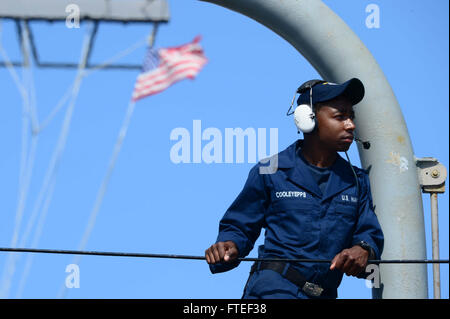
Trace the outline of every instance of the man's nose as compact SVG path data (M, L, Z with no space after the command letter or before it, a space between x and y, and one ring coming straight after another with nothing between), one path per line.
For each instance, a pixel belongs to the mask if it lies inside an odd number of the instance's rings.
M355 130L356 127L352 119L350 118L348 118L345 122L344 124L344 128L347 130L353 130L351 131Z

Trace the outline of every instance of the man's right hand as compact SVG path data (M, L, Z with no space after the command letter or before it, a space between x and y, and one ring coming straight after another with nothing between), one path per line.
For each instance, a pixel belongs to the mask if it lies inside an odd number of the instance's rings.
M205 251L206 260L208 264L213 264L225 262L230 262L234 260L238 257L239 253L238 249L236 245L233 241L227 241L225 242L219 242L214 244Z

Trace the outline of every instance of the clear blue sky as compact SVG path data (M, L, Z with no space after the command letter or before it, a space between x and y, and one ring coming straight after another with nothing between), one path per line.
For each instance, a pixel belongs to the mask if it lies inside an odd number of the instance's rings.
M91 236L87 245L87 250L203 255L205 249L215 241L220 218L242 188L252 163L219 163L174 164L170 158L170 151L175 142L170 140L170 133L177 128L185 128L192 134L193 120L201 120L202 130L212 126L224 133L226 128L267 128L278 128L278 150L284 149L298 137L292 118L285 115L295 89L301 82L320 76L297 51L275 33L246 17L209 3L171 0L171 23L160 26L156 42L157 47L173 46L189 42L198 34L203 36L202 44L209 62L194 81L185 80L156 95L138 102L131 123ZM449 169L448 137L449 35L448 0L355 1L326 0L326 4L342 17L366 45L382 68L401 106L417 157L435 157ZM112 152L138 71L97 71L83 80L73 114L65 148L55 178L55 185L37 248L77 249ZM79 262L80 288L67 289L67 298L240 298L251 263L242 263L238 268L224 274L212 275L205 261L96 257L86 256ZM3 68L0 72L0 143L2 150L0 160L0 246L10 246L16 218L23 137L22 99L8 71ZM28 257L23 253L17 261L8 297L37 298L56 298L68 274L64 269L73 262L73 255L33 255L32 266L20 295L20 283ZM45 61L78 61L86 25L78 29L68 29L61 23L33 22L32 26L41 59ZM67 103L39 135L31 180L19 234L23 235L37 199L67 108ZM104 23L100 26L91 61L101 62L124 50L148 34L151 26ZM75 70L42 70L33 68L33 77L36 89L37 115L41 123L56 105L75 77ZM448 192L439 197L440 256L448 260L449 247ZM339 298L371 298L371 292L363 281L344 276L339 292ZM2 21L2 44L12 60L20 60L20 54L14 24L10 21ZM366 28L366 6L373 3L380 7L380 28ZM428 195L423 195L424 215L427 238L427 257L431 259L430 203ZM448 264L441 267L442 297L449 298ZM145 51L142 47L119 62L141 63ZM352 145L350 155L353 163L359 166L358 150ZM0 270L3 277L7 254L0 253ZM429 297L432 297L432 269L428 266ZM32 144L28 133L27 147ZM249 256L257 256L255 248ZM30 238L24 246L31 246ZM17 69L22 82L22 71Z

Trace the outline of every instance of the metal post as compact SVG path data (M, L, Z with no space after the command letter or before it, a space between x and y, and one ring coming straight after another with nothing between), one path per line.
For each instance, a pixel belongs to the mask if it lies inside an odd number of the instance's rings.
M358 146L361 162L364 168L370 170L370 180L372 193L377 215L385 236L385 245L382 259L426 259L426 252L423 207L417 171L414 166L415 160L407 127L397 100L383 72L369 51L353 31L329 8L321 0L202 0L222 6L243 14L263 24L278 34L294 46L311 64L325 80L333 82L342 82L354 77L359 77L366 87L366 94L362 102L355 108L357 129L356 135L363 140L369 140L372 146L368 151ZM428 298L427 265L380 265L381 287L372 291L375 298ZM294 89L298 83L291 83ZM306 80L299 78L299 82Z
M432 254L433 258L439 258L439 247L438 214L438 193L445 193L445 183L447 176L447 172L446 167L441 164L437 159L430 157L416 158L416 167L417 165L420 184L423 193L430 193L431 213L432 239ZM433 283L434 299L440 299L440 265L433 265Z
M439 237L438 214L438 193L434 192L430 194L431 208L431 213L432 235L432 259L439 259ZM433 283L434 299L441 299L440 278L440 264L433 264Z

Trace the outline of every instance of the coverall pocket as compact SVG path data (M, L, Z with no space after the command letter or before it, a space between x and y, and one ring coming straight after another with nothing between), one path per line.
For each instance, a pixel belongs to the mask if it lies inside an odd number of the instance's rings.
M349 205L337 204L334 212L330 216L331 216L329 234L333 237L340 239L334 244L340 244L339 250L347 247L350 243L351 239L354 229L356 221L356 207Z
M354 220L356 216L356 207L349 205L337 204L336 207L335 211L337 215L347 220Z
M273 208L282 230L277 234L283 242L296 246L303 246L311 243L311 239L313 215L318 213L314 211L313 205L304 202L300 202L297 200L285 200L274 203Z

